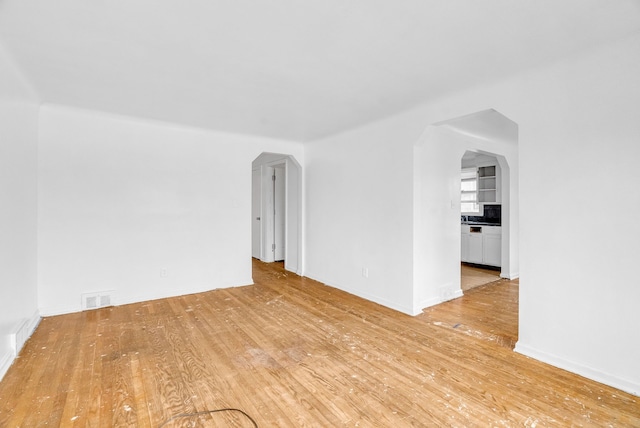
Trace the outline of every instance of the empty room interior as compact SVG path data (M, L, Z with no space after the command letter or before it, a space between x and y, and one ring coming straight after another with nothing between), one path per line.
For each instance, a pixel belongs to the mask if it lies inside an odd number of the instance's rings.
M0 426L264 427L269 426L640 426L640 286L638 264L640 232L630 220L640 205L640 4L637 0L487 1L202 1L136 0L121 2L0 0Z

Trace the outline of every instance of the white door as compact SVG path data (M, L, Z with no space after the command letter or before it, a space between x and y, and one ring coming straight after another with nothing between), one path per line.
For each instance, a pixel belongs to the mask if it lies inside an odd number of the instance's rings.
M259 259L261 258L261 251L260 253L261 245L261 173L259 168L252 170L252 245L252 257Z
M286 207L286 199L285 195L286 189L286 170L284 165L279 165L274 168L274 224L274 242L275 246L274 251L274 261L283 261L285 258L285 229Z

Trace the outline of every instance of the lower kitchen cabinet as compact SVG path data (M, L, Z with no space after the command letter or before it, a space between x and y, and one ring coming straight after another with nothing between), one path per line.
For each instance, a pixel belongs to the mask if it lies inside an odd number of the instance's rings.
M494 266L501 266L501 234L484 234L483 237L483 264Z
M481 264L498 267L501 266L501 226L484 226L462 225L461 234L461 261L470 263Z
M483 256L483 241L484 241L482 233L469 233L469 262L482 264L484 259Z

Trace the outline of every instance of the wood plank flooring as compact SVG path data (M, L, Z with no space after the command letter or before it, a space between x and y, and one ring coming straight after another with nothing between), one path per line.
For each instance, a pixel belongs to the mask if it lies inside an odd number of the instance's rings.
M517 335L517 282L503 281L471 290L462 298L431 308L414 318L284 271L280 266L254 262L254 286L240 287L44 319L0 384L0 427L194 427L284 427L527 426L640 426L640 399L517 354L511 350ZM217 409L239 409L190 415Z
M500 280L500 271L496 270L483 268L478 265L476 265L461 263L461 290L466 291L476 287L482 285L495 281Z

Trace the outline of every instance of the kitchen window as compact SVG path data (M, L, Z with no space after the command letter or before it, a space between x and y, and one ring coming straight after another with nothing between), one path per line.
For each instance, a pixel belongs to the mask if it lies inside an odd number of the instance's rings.
M478 201L478 187L477 168L466 168L461 170L461 214L476 214L480 212L480 209Z

